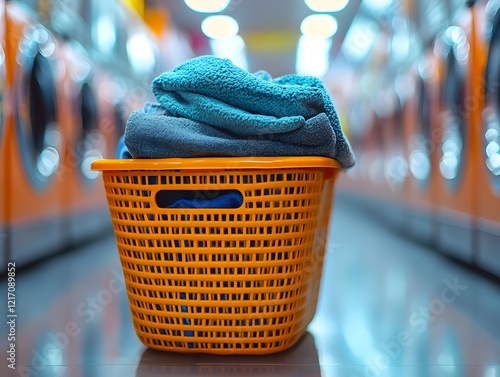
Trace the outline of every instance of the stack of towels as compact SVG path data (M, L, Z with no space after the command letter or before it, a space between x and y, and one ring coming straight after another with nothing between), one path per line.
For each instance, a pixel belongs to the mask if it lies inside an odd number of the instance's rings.
M230 60L209 56L202 56L188 61L156 78L152 84L152 89L158 103L147 103L144 109L133 112L127 121L123 143L118 151L121 158L165 158L247 156L323 156L335 159L344 167L351 167L354 163L352 150L341 129L338 116L330 98L319 78L291 74L273 80L267 72L262 71L252 74L232 64Z

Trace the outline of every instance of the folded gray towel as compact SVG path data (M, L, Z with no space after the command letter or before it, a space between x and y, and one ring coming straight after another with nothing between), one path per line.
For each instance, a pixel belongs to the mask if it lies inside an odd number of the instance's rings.
M125 134L125 144L134 158L169 158L243 156L321 156L334 158L337 152L335 146L337 140L326 113L321 113L307 120L303 126L295 130L284 133L248 136L233 133L223 129L203 124L184 118L173 117L159 104L146 104L145 109L133 112L128 119Z

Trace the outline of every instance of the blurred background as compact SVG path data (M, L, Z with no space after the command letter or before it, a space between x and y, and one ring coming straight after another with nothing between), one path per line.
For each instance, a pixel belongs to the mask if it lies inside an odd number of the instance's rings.
M99 282L108 283L120 271L101 175L89 168L96 159L113 158L129 114L154 99L149 87L153 78L191 58L207 54L231 59L234 64L252 72L265 69L274 77L294 73L320 77L331 95L356 156L356 166L342 173L337 181L335 217L330 244L330 271L325 277L345 309L322 306L328 313L316 318L310 331L316 340L322 370L260 370L271 375L373 375L500 376L499 289L500 255L500 0L51 0L0 0L0 266L14 261L24 282L20 287L33 304L21 303L32 316L24 322L26 366L36 365L32 351L42 349L48 333L33 341L31 328L61 330L47 318L64 314L59 323L67 324L79 303L66 301L75 296L83 300L99 288L79 269L100 263ZM396 365L438 365L439 369L406 369L401 373L379 366L368 347L397 339L405 324L387 334L377 323L388 324L402 320L390 316L381 318L372 312L366 292L377 280L384 283L374 307L406 308L399 311L405 323L418 302L428 303L441 292L444 280L457 278L471 288L457 310L447 307L437 334L427 327L418 350L398 359ZM86 341L113 348L105 339L106 332L129 322L123 291L119 303L108 305L102 313L105 330L93 329ZM133 338L134 347L109 358L139 364L136 375L151 375L157 372L189 376L193 369L152 369L151 354L140 360L139 343ZM119 369L74 370L43 369L35 375L113 375ZM57 305L36 302L36 287L61 300ZM63 346L57 359L43 358L47 365L62 365L71 358ZM85 365L101 358L105 351L74 351L78 354L98 355ZM293 364L294 355L270 363ZM359 294L367 300L363 307L351 297ZM319 304L333 300L324 292ZM349 351L335 353L334 344ZM319 363L316 353L308 365ZM37 323L36 313L48 321ZM352 369L334 369L347 363ZM372 313L365 322L361 313ZM485 336L474 341L477 331ZM336 333L345 341L337 344Z

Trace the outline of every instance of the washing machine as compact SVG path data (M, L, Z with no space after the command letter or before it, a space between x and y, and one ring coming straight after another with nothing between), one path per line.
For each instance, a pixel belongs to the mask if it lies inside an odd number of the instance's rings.
M97 64L93 77L97 85L97 98L100 122L106 122L109 129L113 129L115 140L110 133L108 141L116 147L116 140L123 134L126 121L131 112L143 108L145 102L155 100L150 89L152 80L162 69L162 65L158 58L159 53L156 38L139 17L121 4L113 1L105 2L98 0L93 0L91 4L89 23L93 45L92 58ZM110 35L105 35L100 31L104 23Z
M65 141L61 132L58 98L58 93L65 67L58 58L58 44L50 32L38 22L35 13L29 8L18 2L7 2L6 7L7 46L7 83L10 88L11 99L10 110L6 117L4 137L7 148L5 155L8 165L4 182L8 185L10 198L6 206L7 216L6 221L10 231L9 241L10 257L20 266L60 249L65 242L63 211L63 203L65 192L64 177L60 175Z
M367 139L366 135L371 127L371 122L373 118L373 112L369 105L369 101L361 95L353 95L345 97L352 105L346 110L349 133L349 140L352 146L353 152L356 157L356 163L354 167L345 171L346 172L338 177L339 182L338 186L338 190L345 193L358 194L363 193L367 186L367 173L365 168L365 164L364 152L368 150L365 146Z
M338 180L338 191L345 194L358 196L366 193L366 189L368 184L368 175L366 167L365 154L368 150L369 145L366 135L371 127L372 111L367 100L361 96L353 96L348 98L353 105L349 107L347 114L347 118L349 130L351 146L356 157L356 163L354 167L346 170L344 174L339 175Z
M126 60L130 63L124 77L129 78L128 83L128 91L123 99L124 115L126 118L133 111L143 108L146 101L156 101L150 89L152 80L166 69L166 62L162 62L159 57L159 52L158 41L154 34L147 27L135 14L126 9L125 11L126 33Z
M441 60L444 65L444 77L441 88L441 98L440 131L436 136L438 161L439 181L437 219L439 226L437 245L444 253L468 263L473 263L475 248L475 229L477 198L479 135L472 119L473 110L477 105L478 99L475 95L472 83L475 51L476 47L473 37L473 20L471 8L463 8L440 38L441 50Z
M69 183L69 193L65 207L67 214L67 232L73 245L112 229L103 187L100 181L100 173L92 171L90 167L91 162L97 159L115 157L118 138L123 134L126 120L130 112L143 107L146 96L146 87L149 91L151 70L147 64L135 73L133 63L137 63L137 55L131 55L131 43L137 50L137 40L142 41L148 45L153 45L145 27L140 20L118 3L114 2L91 1L86 3L88 17L81 20L88 25L89 37L92 42L92 48L84 48L77 39L86 40L85 36L74 34L72 38L65 41L62 48L67 66L65 81L65 95L70 101L69 106L63 111L70 120L66 153L66 177ZM107 25L108 33L114 37L102 34L102 24ZM75 10L66 9L76 20Z
M97 159L113 157L114 150L109 150L116 145L115 126L102 120L99 110L99 96L94 74L96 67L81 44L74 40L67 40L61 47L61 55L67 66L64 79L64 99L67 103L61 109L62 118L66 120L64 126L67 140L63 166L60 174L67 183L68 193L65 197L64 214L67 234L72 244L76 244L100 234L110 229L111 224L106 202L104 189L100 180L100 175L90 169L90 163Z
M473 7L474 16L476 20L475 28L478 52L476 58L475 85L477 89L479 98L484 98L478 111L474 113L474 122L478 124L480 139L480 153L478 169L479 178L478 183L480 194L475 197L479 204L477 221L478 229L477 237L478 245L478 252L476 262L483 269L500 276L500 209L500 65L500 1L477 2Z
M70 2L54 1L49 11L41 17L43 24L59 38L58 59L65 68L61 73L58 102L59 123L65 143L58 175L65 188L63 203L64 233L70 245L75 245L104 231L109 215L105 210L104 191L98 179L99 175L90 170L90 161L112 155L105 153L105 132L111 132L100 127L98 105L98 90L95 80L96 67L89 54L91 50L89 20L84 19L90 14L91 1L75 0Z
M407 165L404 156L403 141L403 114L404 100L396 90L394 81L384 87L378 94L379 101L376 105L379 112L380 123L379 121L381 144L381 148L383 152L383 169L384 189L381 197L384 203L381 213L392 227L401 230L405 230L406 226L406 213L404 205L404 187L407 171ZM397 74L391 74L391 78Z
M373 97L371 101L372 115L372 120L364 138L363 149L363 163L364 177L367 181L366 188L369 188L366 194L377 201L387 196L388 189L384 175L384 160L385 156L384 149L384 141L382 128L383 120L377 112L373 109L376 107L373 103Z
M4 131L5 129L4 122L6 91L7 89L5 83L6 75L5 68L6 64L5 25L5 2L1 2L0 5L0 262L5 267L8 257L7 250L8 240L7 238L6 207L8 200L6 193L6 181L5 177L6 165L6 156L5 158L6 149Z
M407 106L405 108L405 144L406 158L408 162L408 178L405 183L405 200L408 215L407 222L407 232L413 238L427 244L432 244L437 236L436 231L435 214L437 198L437 167L436 156L437 142L436 137L438 124L440 84L442 80L442 70L434 50L435 46L431 45L406 73L406 86L409 93Z

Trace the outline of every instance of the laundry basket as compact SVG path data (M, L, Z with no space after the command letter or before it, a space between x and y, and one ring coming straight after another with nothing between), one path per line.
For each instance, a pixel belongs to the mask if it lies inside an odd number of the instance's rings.
M135 330L142 343L151 348L170 351L224 354L261 354L277 352L290 347L302 336L315 313L333 194L334 181L340 166L335 160L321 157L240 158L100 160L92 164L92 169L102 171ZM226 195L238 199L229 202L220 199ZM223 208L214 208L213 203Z

